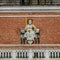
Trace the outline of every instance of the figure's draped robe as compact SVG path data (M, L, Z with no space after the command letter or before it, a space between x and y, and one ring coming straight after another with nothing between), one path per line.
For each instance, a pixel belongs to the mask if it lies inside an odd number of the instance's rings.
M34 25L27 25L25 29L26 30L26 34L25 32L24 37L26 37L26 39L27 39L29 44L32 44L34 40L35 36L35 31L31 28L34 28ZM29 33L29 31L30 31L30 32Z

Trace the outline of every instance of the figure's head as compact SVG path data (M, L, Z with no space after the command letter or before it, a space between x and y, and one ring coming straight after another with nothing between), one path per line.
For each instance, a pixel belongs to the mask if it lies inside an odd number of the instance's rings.
M33 22L30 18L27 22L29 25L33 24Z

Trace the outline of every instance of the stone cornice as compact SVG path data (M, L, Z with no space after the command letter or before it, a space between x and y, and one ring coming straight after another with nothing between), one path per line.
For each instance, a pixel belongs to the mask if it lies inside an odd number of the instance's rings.
M19 7L15 6L13 7L0 7L0 13L15 13L24 12L28 13L33 12L60 12L60 6L21 6Z

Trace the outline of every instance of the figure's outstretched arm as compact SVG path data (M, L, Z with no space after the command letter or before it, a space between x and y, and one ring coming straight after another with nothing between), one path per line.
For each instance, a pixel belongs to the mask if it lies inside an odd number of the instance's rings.
M28 27L27 29L27 25L26 24L25 31L27 31Z
M35 25L33 25L34 31L38 30L37 29Z

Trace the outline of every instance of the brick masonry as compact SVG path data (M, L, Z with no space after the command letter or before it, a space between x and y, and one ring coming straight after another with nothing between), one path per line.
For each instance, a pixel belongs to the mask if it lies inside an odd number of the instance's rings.
M53 17L55 18L49 17L47 18L45 17L41 18L0 18L0 44L20 44L20 29L24 29L26 25L26 20L28 19L32 19L35 26L39 29L40 29L40 44L60 44L60 18L58 17ZM25 14L20 13L22 14L0 14L0 16L9 16L7 15L12 16L18 15L17 16L23 15ZM57 14L57 15L60 13L50 13L49 14L52 15L50 14L55 15ZM27 12L25 15L34 15L34 14L34 13L27 14ZM40 13L39 14L35 14L36 15L38 16L40 14L41 15L43 14L43 13ZM47 14L48 14L47 12L46 14L45 12L44 15Z
M40 44L60 44L60 17L50 17L46 18L46 17L41 18L43 17L39 18L28 18L24 17L26 18L0 18L0 44L20 44L21 40L20 39L20 29L24 29L26 25L26 21L29 19L32 19L35 26L39 29L40 29ZM5 16L14 16L27 15L38 15L36 16L41 15L47 15L45 14L50 15L60 15L60 13L38 13L40 14L32 13L27 14L29 13L22 14L24 13L21 13L21 14L20 13L16 14L0 14L1 17L2 15Z

